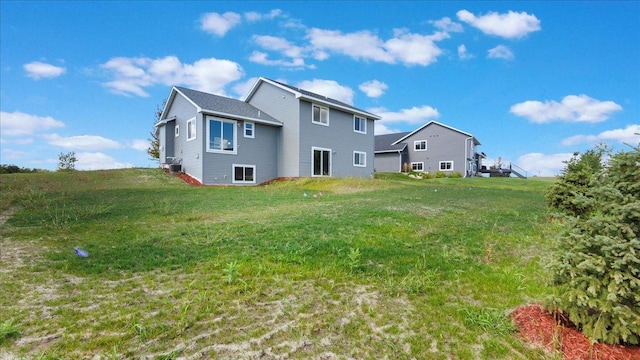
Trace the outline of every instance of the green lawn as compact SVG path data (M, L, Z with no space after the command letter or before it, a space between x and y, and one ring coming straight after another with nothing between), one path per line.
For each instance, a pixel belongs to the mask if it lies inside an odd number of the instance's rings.
M0 175L0 210L7 220L0 230L0 357L53 358L194 358L453 359L552 359L554 355L535 349L520 340L507 314L517 306L542 301L551 292L541 260L547 255L552 226L547 223L543 192L552 182L548 179L444 179L414 180L398 174L384 174L375 179L304 179L256 187L191 187L155 168L105 171ZM89 251L89 258L75 256L74 246Z

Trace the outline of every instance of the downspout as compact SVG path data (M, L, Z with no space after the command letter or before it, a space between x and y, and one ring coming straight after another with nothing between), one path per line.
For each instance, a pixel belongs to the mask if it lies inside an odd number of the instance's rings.
M473 139L473 136L472 136L465 139L465 153L464 157L465 165L465 173L464 177L466 178L469 170L468 168L469 164L468 158L469 160L468 148L468 144L470 139Z

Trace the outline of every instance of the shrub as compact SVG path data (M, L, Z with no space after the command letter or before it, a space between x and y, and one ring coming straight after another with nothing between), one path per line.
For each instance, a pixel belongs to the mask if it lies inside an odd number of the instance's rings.
M430 179L434 177L434 175L428 172L424 172L423 174L422 172L422 179Z
M436 172L435 177L438 178L445 178L447 176L445 172L441 171L437 171L439 172Z
M449 178L461 178L462 176L463 175L459 172L454 172L448 175Z
M578 160L575 156L568 164L560 183L579 178L582 184L589 184L584 188L575 183L567 184L567 189L571 186L577 190L566 194L564 199L558 199L550 204L566 215L566 220L560 224L562 230L556 240L554 255L549 265L554 274L553 283L556 293L546 304L551 309L561 311L592 340L615 344L640 344L640 241L637 237L640 233L640 146L628 152L621 152L613 155L601 171L586 178L586 166L579 166L585 154Z

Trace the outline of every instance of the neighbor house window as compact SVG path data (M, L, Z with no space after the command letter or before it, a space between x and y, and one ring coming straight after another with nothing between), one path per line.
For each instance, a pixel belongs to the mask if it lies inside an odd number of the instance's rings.
M453 161L440 161L439 164L439 170L442 171L452 171L454 167L453 165L454 165Z
M412 171L424 171L424 163L422 162L413 162L411 163Z
M316 105L313 105L312 107L313 113L312 117L313 115L312 122L314 123L328 126L329 124L329 109L327 108Z
M187 141L196 139L196 122L195 118L194 118L187 121Z
M233 183L256 183L255 176L255 165L245 165L233 164Z
M255 126L253 122L244 122L244 137L249 138L253 138L255 137L254 130L255 132L254 128Z
M207 134L208 137L207 142L207 151L214 152L236 153L237 149L236 144L236 140L237 136L236 131L236 121L220 119L218 118L208 117L207 125L208 129Z
M175 127L174 132L175 130L175 137L179 137L179 125L176 124Z
M353 154L353 166L364 167L366 166L366 153L364 152L354 151Z
M320 148L312 147L312 176L331 176L331 149Z
M425 140L421 140L417 141L414 141L414 150L417 151L426 151L427 149L427 141Z
M359 116L354 116L354 132L356 132L366 134L366 126L367 122L366 118L358 117Z

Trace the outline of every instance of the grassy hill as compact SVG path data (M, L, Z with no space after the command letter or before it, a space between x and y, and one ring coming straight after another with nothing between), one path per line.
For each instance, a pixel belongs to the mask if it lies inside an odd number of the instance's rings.
M6 220L0 229L1 262L0 275L0 356L24 356L30 358L88 358L98 354L103 358L341 358L438 359L551 358L520 340L507 314L517 306L542 300L550 292L541 260L547 253L548 233L554 230L547 222L543 194L550 181L491 178L417 180L390 173L374 179L303 179L257 187L191 187L157 169L129 169L107 171L0 175L0 211ZM87 259L75 255L74 246L89 251Z

